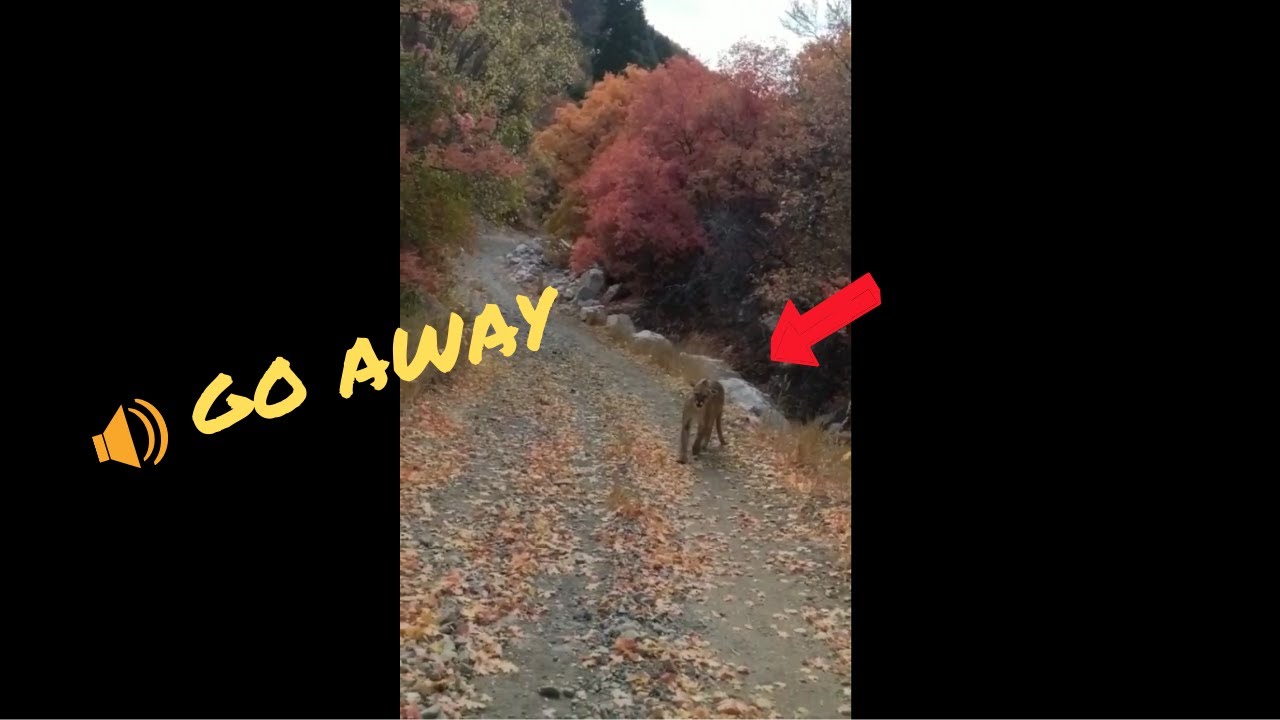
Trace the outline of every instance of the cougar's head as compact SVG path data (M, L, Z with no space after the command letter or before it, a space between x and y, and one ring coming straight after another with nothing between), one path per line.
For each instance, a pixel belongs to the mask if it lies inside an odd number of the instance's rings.
M695 407L702 408L712 394L709 382L704 378L696 383L693 387L693 398Z

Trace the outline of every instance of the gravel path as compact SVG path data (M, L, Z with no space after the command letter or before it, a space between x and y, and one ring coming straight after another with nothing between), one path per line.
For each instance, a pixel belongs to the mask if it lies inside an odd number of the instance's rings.
M713 441L705 455L685 466L675 463L681 385L571 316L553 309L538 353L525 348L527 328L514 300L518 292L537 300L540 289L516 287L508 280L502 257L524 237L510 231L485 232L462 271L477 311L486 302L499 304L508 323L520 326L518 350L509 358L489 349L479 367L462 360L448 379L427 390L401 420L401 717L796 717L835 718L849 715L849 588L846 573L812 528L812 508L778 490L775 480L787 470L771 462L742 418L727 410L724 449Z

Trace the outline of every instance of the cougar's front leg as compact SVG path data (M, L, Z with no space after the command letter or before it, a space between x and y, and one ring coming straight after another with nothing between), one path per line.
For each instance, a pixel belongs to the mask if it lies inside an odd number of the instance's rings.
M710 431L709 425L703 422L700 422L693 446L692 453L695 457L699 455L706 446Z

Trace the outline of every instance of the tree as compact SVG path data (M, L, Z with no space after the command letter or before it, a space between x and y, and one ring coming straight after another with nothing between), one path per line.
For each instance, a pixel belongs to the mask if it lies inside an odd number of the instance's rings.
M766 44L740 39L719 57L719 71L741 86L759 95L776 98L791 90L791 66L793 59L785 46L776 41Z
M707 212L728 208L746 209L746 215L758 214L769 193L767 143L771 101L688 58L679 57L614 88L598 85L600 109L613 108L611 119L622 118L622 123L596 151L588 154L578 142L576 153L565 153L564 165L573 170L587 160L587 170L574 185L571 171L564 176L581 199L586 215L582 230L594 241L609 273L646 284L661 276L669 280L687 275L687 260L707 245L702 219ZM630 95L624 112L606 97L628 91ZM564 130L574 127L568 120L577 116L566 109ZM587 125L603 137L602 124ZM564 198L578 200L574 193L566 193ZM547 139L565 137L558 132Z
M774 301L788 294L805 296L815 302L831 290L832 267L849 267L851 260L851 97L849 83L839 56L822 43L810 43L798 56L792 69L794 87L772 146L773 175L777 183L778 211L769 215L785 238L784 267L764 287ZM848 52L850 35L833 39L831 46Z
M603 14L601 34L597 43L593 66L596 77L602 77L607 73L620 73L630 64L651 68L657 63L653 30L646 20L642 0L602 0Z
M799 37L803 38L820 47L835 59L838 71L842 71L846 82L851 78L851 53L848 44L841 44L840 39L849 35L851 30L850 0L827 0L822 11L819 10L818 0L811 0L807 4L801 0L792 0L783 21L784 27Z
M586 236L598 247L607 272L617 277L647 282L669 270L704 244L695 209L685 197L685 171L678 162L663 159L637 136L611 143L595 161L579 184L587 205Z
M474 211L496 219L509 219L523 204L520 180L525 168L519 158L532 134L532 115L574 78L578 50L573 37L573 28L557 0L402 0L400 18L400 124L401 136L400 229L403 278L441 277L446 255L467 242L474 233L471 220ZM431 274L403 272L418 263Z
M559 195L546 220L547 231L563 239L572 240L585 232L585 205L575 185L594 159L611 143L625 123L632 97L649 72L635 66L630 66L621 74L609 74L593 86L581 104L568 103L557 109L553 123L535 136L532 147L536 159L545 165L556 188L552 192Z
M679 56L687 56L688 52L681 46L662 33L654 30L654 60L655 66L664 62L672 57Z
M567 103L556 110L553 123L535 136L532 149L550 160L555 180L563 187L569 186L585 172L592 159L608 145L625 124L634 94L649 73L635 65L618 74L610 73L594 85L580 104Z
M557 0L484 0L471 31L475 34L469 41L474 48L471 74L477 81L476 91L479 101L492 107L498 120L497 133L507 147L520 151L526 148L534 133L533 115L582 75L578 63L581 49L575 38L576 32L568 15Z
M710 70L692 58L676 56L655 70L637 90L630 109L625 133L640 137L658 157L678 165L687 178L687 189L690 201L700 208L709 208L717 204L755 198L769 189L765 151L771 126L769 116L772 107L768 99Z

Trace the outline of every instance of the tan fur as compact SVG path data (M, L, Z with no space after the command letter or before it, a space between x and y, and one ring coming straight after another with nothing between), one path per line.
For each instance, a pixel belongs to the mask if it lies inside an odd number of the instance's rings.
M688 458L686 450L689 444L689 433L692 422L696 419L698 423L697 433L692 446L692 455L696 458L708 443L713 424L721 446L725 445L721 424L725 395L724 389L720 381L703 378L694 384L684 403L681 424L679 462L686 463Z

